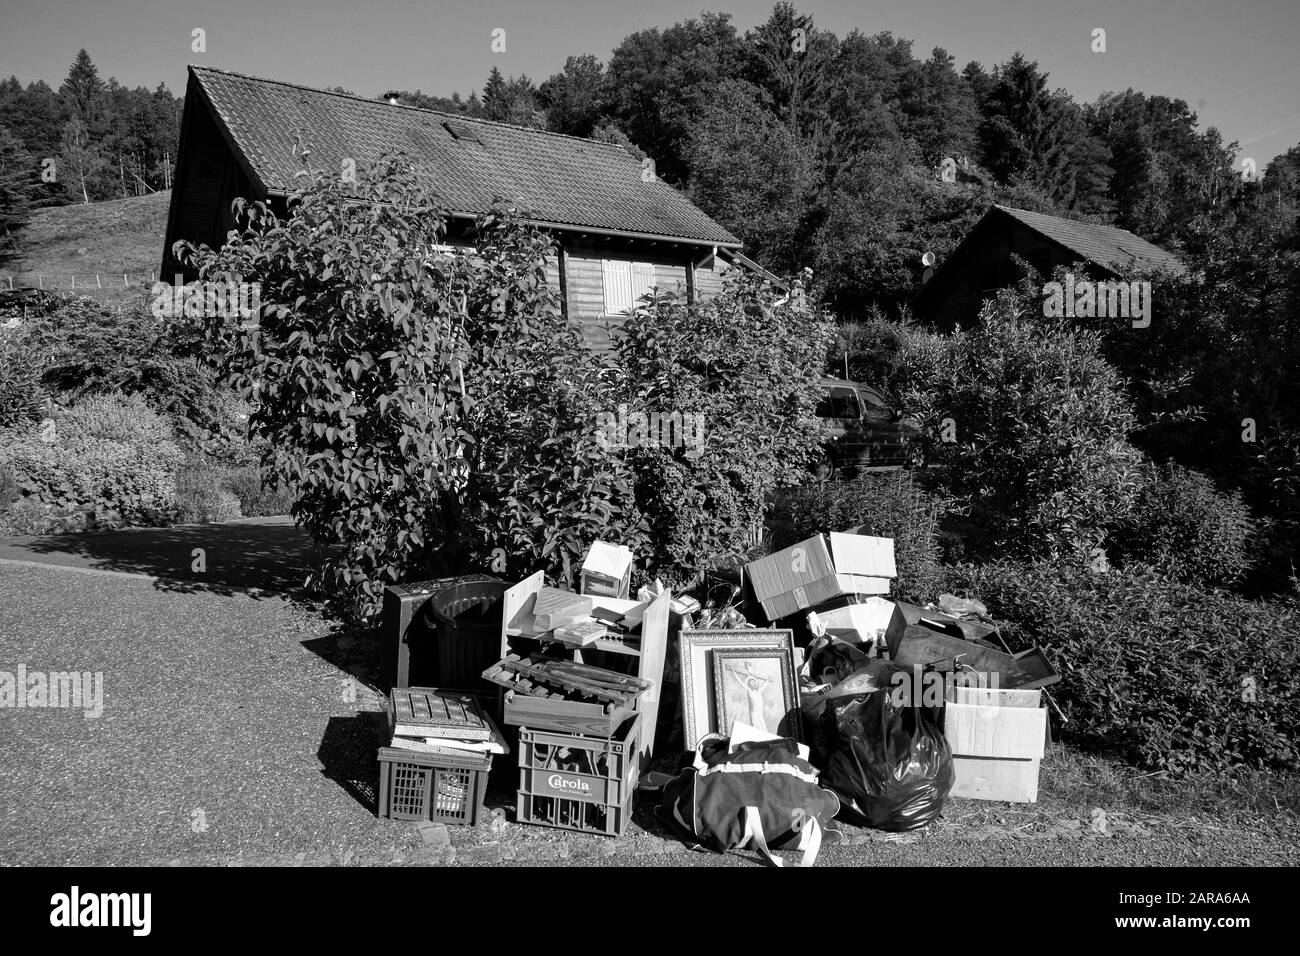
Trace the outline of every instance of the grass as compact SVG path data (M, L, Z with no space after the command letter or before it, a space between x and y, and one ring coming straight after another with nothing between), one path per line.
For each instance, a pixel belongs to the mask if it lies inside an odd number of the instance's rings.
M84 290L87 294L94 294L93 274L116 275L120 288L122 273L148 272L158 269L162 255L170 192L166 191L145 196L95 203L43 208L35 211L28 226L19 236L21 253L4 267L4 275L34 273L59 276L57 288L67 288L67 274L77 274L79 293L83 280L91 287Z

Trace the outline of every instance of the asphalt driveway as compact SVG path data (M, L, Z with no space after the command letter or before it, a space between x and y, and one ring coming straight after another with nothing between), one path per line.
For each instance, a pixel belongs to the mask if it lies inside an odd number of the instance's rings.
M188 580L150 576L191 545L236 562L248 528L231 524L156 536L162 551L136 546L78 541L73 552L11 539L0 543L0 672L71 671L102 675L102 715L49 708L0 708L0 864L343 864L478 863L751 865L750 853L721 858L690 852L658 828L648 799L640 799L630 833L618 841L514 824L511 758L499 758L488 805L498 811L495 824L447 832L376 819L377 747L383 739L382 698L371 688L379 653L374 640L338 628L289 595L246 589L237 583L275 580L257 560L273 561L286 582L305 570L301 562L274 556L304 544L268 546L266 530L253 569ZM1052 795L1049 755L1040 805L1029 807L952 801L938 824L922 834L899 836L855 829L851 845L824 850L826 863L851 865L1110 864L1281 864L1300 863L1295 818L1213 826L1167 817L1110 815L1109 825L1097 827L1094 807L1065 805Z

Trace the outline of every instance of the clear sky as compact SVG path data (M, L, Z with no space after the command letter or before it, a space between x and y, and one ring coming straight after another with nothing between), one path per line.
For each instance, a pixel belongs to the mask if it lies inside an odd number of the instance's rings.
M314 86L340 85L369 97L394 87L442 94L479 88L493 64L508 74L526 73L538 82L560 69L567 54L590 52L604 59L623 36L636 29L675 22L708 9L730 12L742 31L768 18L773 0L444 0L0 0L0 75L44 79L57 88L79 48L86 47L102 73L130 86L165 83L181 93L189 61ZM1066 88L1080 102L1126 87L1182 98L1198 112L1203 125L1215 125L1261 167L1300 140L1300 0L816 0L803 0L796 8L815 17L817 25L843 35L856 27L870 34L885 30L913 40L919 57L942 45L963 65L973 59L990 66L1021 50L1051 74L1051 85ZM207 53L191 52L191 30L206 30ZM1106 29L1106 53L1091 52L1093 28ZM506 53L491 52L492 29L506 30Z

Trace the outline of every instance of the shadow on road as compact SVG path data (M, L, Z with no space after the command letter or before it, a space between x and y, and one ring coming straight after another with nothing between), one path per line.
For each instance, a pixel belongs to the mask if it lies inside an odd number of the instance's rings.
M36 561L44 564L153 575L159 579L154 586L166 591L231 593L253 589L282 593L299 592L309 571L319 563L321 554L307 533L296 527L288 516L205 525L193 525L160 529L129 529L99 533L0 538L0 558Z

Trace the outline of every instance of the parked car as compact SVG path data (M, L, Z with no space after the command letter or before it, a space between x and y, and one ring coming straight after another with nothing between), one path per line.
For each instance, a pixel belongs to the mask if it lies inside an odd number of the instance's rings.
M871 387L843 379L822 378L825 393L816 410L817 416L825 420L830 428L830 435L825 445L825 457L815 469L829 478L864 468L889 467L923 468L927 460L925 434L914 422L905 418L901 411L892 407L880 392Z

